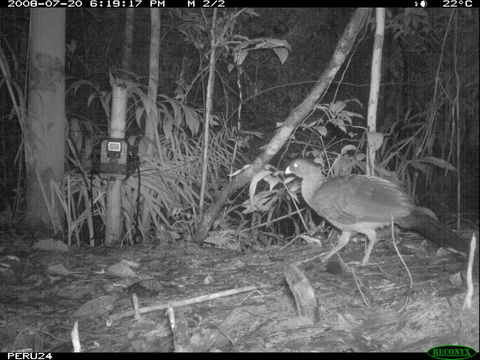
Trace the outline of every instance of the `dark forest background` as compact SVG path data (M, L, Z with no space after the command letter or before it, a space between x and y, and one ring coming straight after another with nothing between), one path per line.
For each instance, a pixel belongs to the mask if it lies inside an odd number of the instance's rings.
M477 223L479 203L478 183L479 177L479 24L478 9L387 9L377 130L384 134L384 142L377 154L378 168L399 179L417 204L430 208L444 221L454 225L459 212L463 221ZM211 203L229 180L229 175L254 160L278 126L306 96L328 63L353 10L345 8L270 9L256 8L235 19L230 38L219 50L215 71L214 108L207 203ZM163 9L161 13L159 94L157 105L160 112L159 137L163 153L154 170L181 164L182 171L173 172L169 178L149 177L146 171L141 196L153 199L157 207L149 215L164 226L170 236L190 236L197 212L208 63L209 31L204 14L198 9ZM319 105L272 161L267 182L260 183L252 204L247 190L241 191L225 205L223 215L215 224L216 229L252 232L254 228L263 231L254 238L269 243L283 238L278 234L291 235L298 222L296 217L284 218L291 210L285 191L273 180L290 160L298 156L323 158L328 169L364 173L365 132L374 26L374 19L369 24L362 32L352 52ZM100 99L111 91L110 73L121 70L126 11L118 9L78 9L67 11L66 40L66 71L68 138L77 145L78 154L69 153L66 160L67 171L74 177L85 164L71 159L80 158L108 133L108 119ZM10 95L0 82L0 178L4 221L14 226L21 224L24 205L24 175L22 129L13 111ZM29 11L4 9L0 13L0 56L20 91L26 87L28 77ZM149 69L150 13L149 9L137 9L135 13L132 66L128 71L129 80L146 93ZM287 42L291 48L285 61L270 48L250 49L242 65L234 62L235 47L250 40L262 38ZM142 135L145 129L144 103L133 94L129 100L127 136ZM124 205L132 225L136 208L126 189ZM461 208L457 209L457 179L461 181ZM101 202L96 199L95 214L101 217ZM137 189L134 175L129 190ZM250 236L242 236L241 241L252 241ZM93 182L99 192L103 184ZM78 187L86 186L79 176Z

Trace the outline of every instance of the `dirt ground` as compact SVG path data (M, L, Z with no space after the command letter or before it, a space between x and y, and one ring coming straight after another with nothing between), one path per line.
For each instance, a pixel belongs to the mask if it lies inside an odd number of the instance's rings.
M329 240L323 239L324 247L299 241L284 248L273 246L267 248L238 252L199 246L182 241L156 242L152 240L134 247L114 248L69 248L52 239L1 233L0 268L2 277L0 339L0 351L72 352L72 328L78 323L78 344L84 352L260 351L279 352L424 352L435 346L457 344L479 349L478 257L475 267L473 303L470 309L463 308L467 291L465 276L466 263L453 254L433 248L416 235L403 233L398 248L411 274L411 278L387 235L375 246L369 265L364 267L351 262L363 259L364 243L361 237L353 241L327 264L322 264L319 256L330 247Z

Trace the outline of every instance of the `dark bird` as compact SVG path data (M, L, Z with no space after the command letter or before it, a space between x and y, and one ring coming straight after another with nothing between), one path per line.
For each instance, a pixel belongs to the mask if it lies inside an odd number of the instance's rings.
M301 192L305 201L317 214L326 219L333 225L342 231L338 244L322 259L323 263L348 244L351 236L356 233L365 234L369 241L362 265L367 265L376 240L376 230L391 224L392 217L395 224L404 229L412 230L422 235L437 245L465 256L467 245L459 236L422 210L414 205L408 196L401 190L399 186L385 179L373 176L357 175L350 175L327 178L323 175L320 167L311 161L298 159L291 162L284 174L293 174L302 179Z

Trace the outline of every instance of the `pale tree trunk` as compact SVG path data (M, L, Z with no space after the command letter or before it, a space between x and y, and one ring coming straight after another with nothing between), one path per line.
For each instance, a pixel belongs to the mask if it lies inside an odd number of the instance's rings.
M54 197L51 193L50 181L61 182L64 176L65 150L65 128L66 124L65 113L65 27L66 13L65 9L32 9L30 13L31 17L28 102L28 112L24 137L27 174L26 204L27 202L26 225L31 228L56 233L60 231L63 223L63 214L59 201L51 201Z
M122 180L113 178L110 178L107 190L106 197L107 202L105 216L105 245L112 245L115 243L120 243L122 238L122 203L121 190ZM112 108L109 133L110 138L119 139L124 139L125 135L127 103L127 85L120 79L115 79L112 85Z
M383 135L376 132L376 119L378 102L380 87L381 73L382 53L384 37L385 17L385 8L376 8L376 26L374 48L372 58L371 77L369 101L367 121L367 150L366 173L371 176L375 174L375 155L377 150L381 147L383 140Z

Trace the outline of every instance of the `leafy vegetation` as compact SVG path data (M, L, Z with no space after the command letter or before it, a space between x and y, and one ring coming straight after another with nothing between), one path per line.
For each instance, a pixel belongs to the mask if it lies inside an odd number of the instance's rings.
M420 202L438 212L445 204L437 204L439 187L449 194L455 188L458 170L467 210L478 209L478 183L478 93L478 20L478 10L446 12L441 9L394 9L387 13L387 35L384 52L384 72L378 118L384 140L377 156L379 175L394 178L406 185L408 192ZM149 14L145 9L136 12L134 66L126 76L129 95L127 133L131 142L143 134L147 120L156 124L154 136L139 141L140 179L136 171L123 183L124 242L132 242L135 224L149 224L170 239L190 239L199 219L199 199L205 113L205 94L208 62L211 13L193 9L167 9L162 15L161 53L159 94L154 102L147 96ZM351 12L347 9L262 9L237 11L232 9L221 12L217 20L220 44L215 71L216 76L213 125L210 131L207 197L206 204L211 204L236 172L253 160L272 133L299 103L322 71ZM249 189L241 191L228 201L207 242L239 249L270 245L315 228L316 216L291 201L299 187L284 177L283 170L289 159L299 156L314 158L332 175L365 171L365 130L364 109L368 96L369 65L372 28L368 28L338 81L271 164L253 178ZM69 152L66 162L69 172L62 184L52 184L56 197L47 201L60 201L65 213L69 243L89 242L104 220L105 184L99 176L90 176L94 145L107 135L111 104L110 73L118 73L123 27L119 13L84 9L70 14L67 49ZM28 13L16 13L16 24L9 16L11 12L1 13L0 59L3 125L0 130L3 151L1 184L9 206L2 209L11 223L20 222L23 205L23 141L26 106L24 91L25 78L27 30L14 37L18 28L25 30L28 23ZM455 199L448 195L445 202L451 205ZM152 229L141 228L145 238Z

